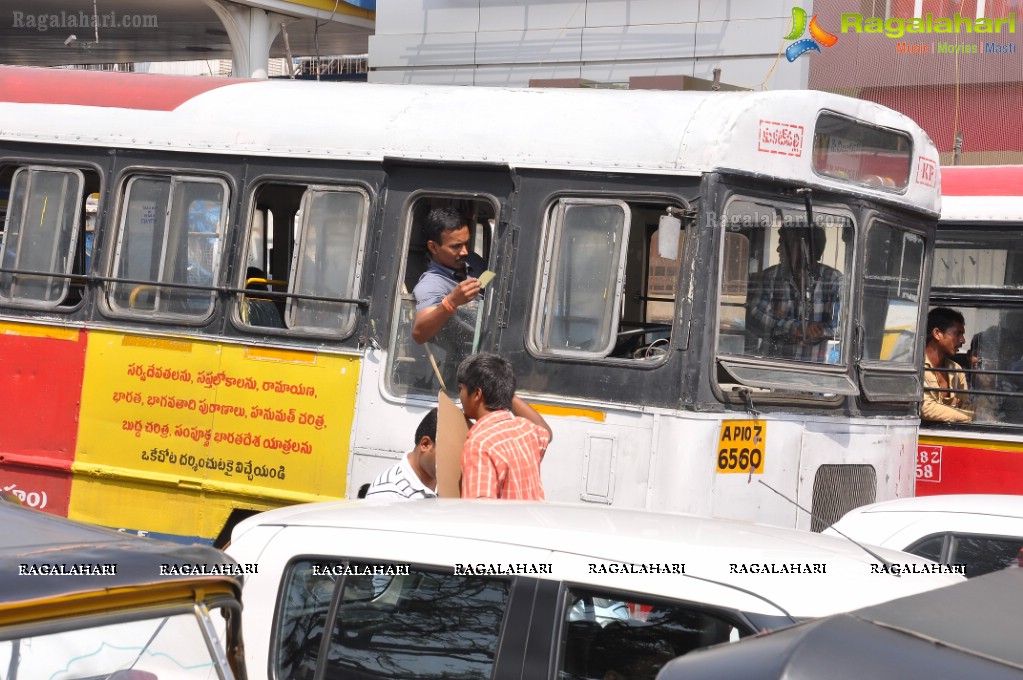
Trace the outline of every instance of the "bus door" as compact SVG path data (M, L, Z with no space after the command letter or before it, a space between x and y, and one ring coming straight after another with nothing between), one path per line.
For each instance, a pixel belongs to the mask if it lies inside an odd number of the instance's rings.
M555 171L523 169L512 224L520 226L507 326L500 339L500 350L515 366L518 391L540 411L555 430L555 439L543 463L544 490L549 500L666 508L679 511L699 510L690 494L681 494L669 476L689 464L680 460L692 431L683 429L680 406L688 390L684 386L694 283L692 255L698 241L694 208L700 189L700 177L612 176L604 173L568 174Z
M497 246L503 240L513 242L508 226L507 201L513 190L511 171L505 166L435 164L401 160L386 163L387 180L381 223L379 267L375 273L371 306L369 359L360 380L360 395L353 438L354 454L350 483L369 481L411 447L417 425L427 409L434 407L440 390L457 399L456 369L461 360L479 348L493 348L497 327L488 321L494 317L513 263L504 259L512 254ZM430 211L444 208L454 209L470 229L469 251L499 276L483 291L481 300L460 307L437 335L420 345L411 337L416 313L415 287L431 262L422 227Z

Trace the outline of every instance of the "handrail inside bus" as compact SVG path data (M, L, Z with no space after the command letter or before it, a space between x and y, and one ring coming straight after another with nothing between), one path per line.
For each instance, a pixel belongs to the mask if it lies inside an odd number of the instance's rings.
M271 286L271 288L275 286L280 286L282 287L287 285L287 281L263 278L248 278L245 282L246 289L250 284L263 284Z
M146 291L155 291L159 289L151 285L137 285L132 291L129 297L129 309L134 309L136 305L136 301L139 294Z
M159 282L150 280L75 274L0 267L0 273L25 275L65 279L78 283L117 283L152 286L154 288L162 288L247 295L253 293L250 289L225 286L215 286L174 282ZM324 302L334 302L359 305L359 307L368 308L369 298L345 298L273 291L255 291L269 299L300 299Z

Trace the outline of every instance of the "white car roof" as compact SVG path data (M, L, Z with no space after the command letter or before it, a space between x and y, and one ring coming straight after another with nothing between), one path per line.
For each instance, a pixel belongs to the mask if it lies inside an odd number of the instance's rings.
M554 573L546 578L693 601L765 614L781 614L773 604L796 617L822 616L927 590L961 580L959 576L943 574L916 574L899 577L871 572L878 560L846 539L737 521L576 504L441 500L388 503L353 501L291 506L252 517L237 526L229 552L241 563L269 554L324 554L355 558L437 565L528 561L552 563ZM586 568L591 563L683 563L688 578L661 574L593 574ZM826 565L826 573L731 573L731 565ZM929 561L897 551L876 549L887 560L901 564L932 565Z
M879 513L906 513L910 512L929 513L937 512L954 513L963 513L1018 518L1023 519L1023 496L1011 495L962 494L960 495L945 495L925 496L897 499L863 506L850 511L844 518L857 515Z
M855 540L904 551L924 539L950 533L1023 538L1023 497L1010 495L937 495L933 496L899 499L863 506L850 511L824 533L831 535L843 534Z

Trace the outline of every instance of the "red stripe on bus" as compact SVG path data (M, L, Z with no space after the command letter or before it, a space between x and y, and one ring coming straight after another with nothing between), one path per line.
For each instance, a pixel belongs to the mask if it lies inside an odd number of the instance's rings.
M1023 166L1003 166L997 167L975 166L959 166L957 167L942 167L941 184L942 195L951 196L1019 196L1023 184Z
M171 111L195 96L220 87L243 81L238 79L99 72L90 71L20 67L0 67L0 101L18 103L58 104L118 108Z
M76 341L7 333L0 335L0 386L5 402L0 412L0 430L3 434L3 448L0 455L22 454L27 456L44 455L56 461L72 461L74 456L84 373L87 340L84 332L79 331Z
M982 446L930 445L921 441L919 450L940 450L940 456L931 467L930 479L918 477L916 484L916 495L921 496L953 494L1020 494L1020 481L1023 477L1023 452L988 449Z

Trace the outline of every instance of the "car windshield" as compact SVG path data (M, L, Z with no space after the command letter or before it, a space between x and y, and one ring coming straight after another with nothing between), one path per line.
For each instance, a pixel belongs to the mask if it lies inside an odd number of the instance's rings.
M231 677L230 671L219 666L210 646L218 642L205 638L203 621L211 626L213 621L207 614L196 611L122 622L102 624L91 622L58 632L18 636L0 642L0 669L7 669L3 680L66 680L90 678L120 678L138 680L173 678L177 680L206 680L219 677L218 666Z

